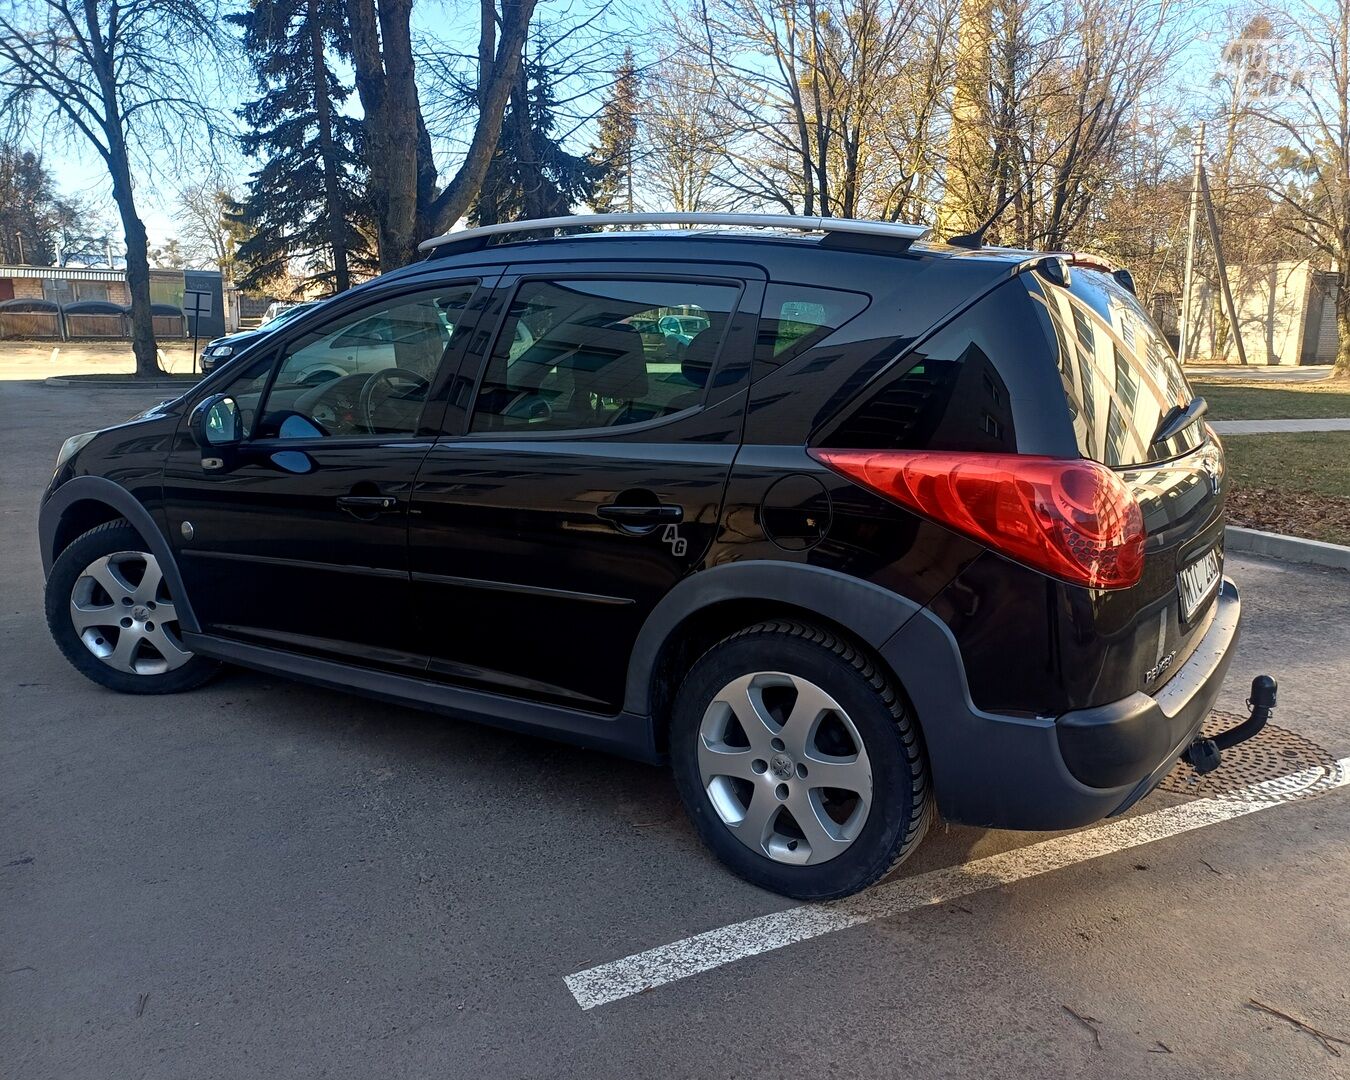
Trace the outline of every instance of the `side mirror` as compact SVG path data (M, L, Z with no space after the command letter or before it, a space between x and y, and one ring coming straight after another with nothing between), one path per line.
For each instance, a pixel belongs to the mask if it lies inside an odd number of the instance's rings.
M220 450L236 446L243 441L243 427L242 420L236 401L227 395L214 395L204 400L194 409L190 419L190 430L195 443L204 451Z

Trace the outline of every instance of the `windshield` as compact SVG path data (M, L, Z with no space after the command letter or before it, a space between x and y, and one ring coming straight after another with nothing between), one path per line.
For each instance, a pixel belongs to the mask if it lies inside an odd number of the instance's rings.
M314 305L302 304L283 309L258 327L259 332L274 329L309 307Z

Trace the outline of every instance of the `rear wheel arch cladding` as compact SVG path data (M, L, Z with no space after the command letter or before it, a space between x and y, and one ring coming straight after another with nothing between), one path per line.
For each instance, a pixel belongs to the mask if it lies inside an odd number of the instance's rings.
M900 594L844 573L804 563L755 560L724 564L700 572L680 583L660 602L644 623L631 654L625 693L624 712L650 718L660 739L677 685L665 685L680 676L671 668L671 651L690 639L680 635L699 626L698 620L707 620L702 638L696 632L690 647L697 650L700 640L710 646L728 634L766 618L785 617L810 620L830 626L837 634L859 643L882 661L881 665L903 687L901 676L881 657L881 647L919 610L919 605ZM684 656L690 666L699 656Z

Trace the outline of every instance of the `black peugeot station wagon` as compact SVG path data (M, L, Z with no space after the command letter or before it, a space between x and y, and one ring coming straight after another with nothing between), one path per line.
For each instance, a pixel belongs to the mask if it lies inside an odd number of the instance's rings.
M1227 670L1238 631L1239 594L1223 576L1224 454L1169 347L1135 297L1128 274L1072 256L927 243L923 227L820 218L674 214L579 217L474 229L430 240L427 258L296 316L183 395L125 423L65 441L40 513L47 619L60 650L89 679L124 693L183 692L229 662L670 765L694 826L719 858L744 878L795 898L847 895L883 877L918 845L935 814L972 826L1062 830L1125 811L1183 756L1208 769L1218 755L1198 734Z

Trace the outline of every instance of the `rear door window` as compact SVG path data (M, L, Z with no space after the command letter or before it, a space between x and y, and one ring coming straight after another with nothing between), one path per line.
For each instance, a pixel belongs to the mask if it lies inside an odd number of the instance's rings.
M557 279L524 281L515 294L480 387L470 427L473 432L513 430L541 431L616 427L662 417L699 404L740 292L738 285L646 279L615 280Z
M1051 323L1061 379L1081 454L1112 467L1144 464L1199 444L1201 428L1195 425L1163 447L1152 444L1164 416L1176 406L1185 407L1194 397L1173 351L1135 296L1107 273L1072 267L1067 288L1035 275L1031 293L1043 302Z

